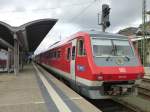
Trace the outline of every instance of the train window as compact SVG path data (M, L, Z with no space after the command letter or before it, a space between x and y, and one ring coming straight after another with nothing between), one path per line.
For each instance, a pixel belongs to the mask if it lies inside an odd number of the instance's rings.
M127 40L117 40L101 39L94 39L92 40L93 46L93 50L94 56L98 57L101 56L133 56L134 54L133 50L132 49L132 48Z
M72 60L75 60L75 46L73 46L72 49Z
M70 48L68 48L67 51L67 60L70 60L70 54L71 56Z
M52 58L52 52L50 52L49 56L50 54L50 58Z
M52 58L54 58L54 52L52 52Z
M78 55L82 56L86 54L84 47L84 40L78 40Z
M52 54L52 58L54 58L54 54L55 55L53 50Z
M54 54L54 58L56 58L56 54L57 55L55 50Z
M47 52L46 55L47 58L49 58L49 52Z
M49 58L51 58L51 52L49 52Z
M113 44L115 45L116 49L116 55L123 56L133 56L133 51L128 41L122 40L113 40Z
M60 51L57 51L57 58L60 58Z
M106 40L102 39L104 40L97 39L93 39L93 48L94 56L97 56L95 57L100 56L106 56L110 55L108 56L113 55L114 51L113 53L112 47L112 43L111 40Z

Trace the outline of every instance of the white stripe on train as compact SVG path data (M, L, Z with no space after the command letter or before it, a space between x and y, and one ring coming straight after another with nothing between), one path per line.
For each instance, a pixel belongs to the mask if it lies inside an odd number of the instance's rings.
M101 86L103 82L104 81L91 81L80 77L76 76L76 81L87 86ZM45 64L43 62L42 65L51 70L57 73L63 77L65 77L71 80L75 80L70 76L72 75L63 71L53 67Z

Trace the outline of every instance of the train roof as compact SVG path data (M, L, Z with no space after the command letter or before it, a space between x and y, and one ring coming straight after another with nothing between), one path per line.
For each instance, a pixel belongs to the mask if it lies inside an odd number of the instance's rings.
M114 39L114 37L117 38L121 38L128 39L128 37L123 35L117 34L106 32L104 32L92 30L93 31L83 31L89 33L90 36L92 37L96 36L97 37L111 37L109 38L113 37Z
M116 38L129 39L127 38L129 37L118 34L116 34L105 32L98 31L92 30L88 31L80 31L72 35L61 41L56 42L50 46L47 50L42 52L43 53L49 50L57 47L62 45L67 42L77 37L78 36L86 35L90 35L90 37L105 37L112 38Z

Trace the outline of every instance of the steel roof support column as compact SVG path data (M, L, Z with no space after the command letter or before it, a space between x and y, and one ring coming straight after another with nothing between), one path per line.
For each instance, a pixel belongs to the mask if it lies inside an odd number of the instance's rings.
M15 75L17 75L19 71L19 55L18 57L19 53L19 45L17 35L16 33L13 34L14 38L14 71Z

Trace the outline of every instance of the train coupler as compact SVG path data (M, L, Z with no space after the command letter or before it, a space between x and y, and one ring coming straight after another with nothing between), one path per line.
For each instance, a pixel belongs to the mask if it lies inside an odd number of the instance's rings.
M127 95L131 94L133 90L133 86L131 85L112 85L109 91L108 89L106 92L108 95L115 96L117 96L120 95L118 96Z

